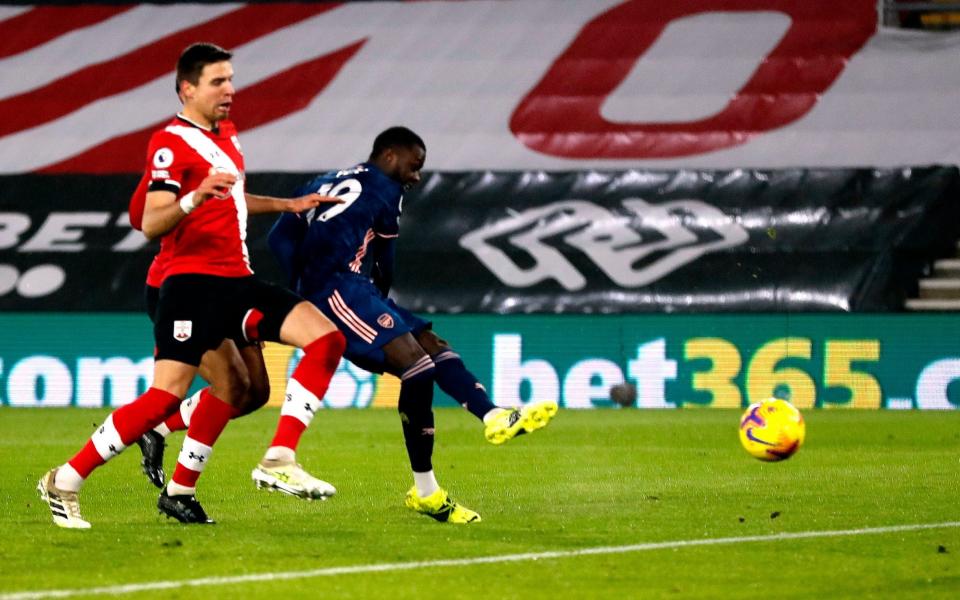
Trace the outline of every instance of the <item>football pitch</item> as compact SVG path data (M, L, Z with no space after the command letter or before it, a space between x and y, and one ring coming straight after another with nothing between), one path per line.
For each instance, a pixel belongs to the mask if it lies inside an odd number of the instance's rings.
M338 486L339 494L327 502L311 502L256 490L249 476L272 434L278 411L269 409L231 423L218 444L197 495L217 525L186 527L157 515L155 490L140 473L138 448L133 447L93 475L81 493L81 506L91 531L57 529L34 491L39 476L74 453L107 414L105 410L0 408L0 599L74 597L200 598L319 597L350 598L960 598L960 412L806 411L807 441L797 455L782 463L763 463L748 456L737 443L738 412L719 410L562 410L548 428L497 448L485 442L478 421L456 408L437 409L436 473L453 498L482 514L483 522L466 526L442 524L403 508L403 495L411 483L396 412L385 409L321 411L305 436L298 457L306 469ZM174 434L165 465L171 471L183 434Z

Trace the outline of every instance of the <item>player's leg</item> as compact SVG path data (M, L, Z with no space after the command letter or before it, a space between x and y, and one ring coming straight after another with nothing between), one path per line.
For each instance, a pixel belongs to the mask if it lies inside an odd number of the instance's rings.
M78 492L86 479L94 470L116 456L148 430L154 427L174 410L187 390L196 370L195 366L171 360L159 360L155 363L153 386L134 401L112 412L79 452L64 464L49 471L38 483L38 491L51 510L54 523L61 527L74 528L89 528L90 524L81 518L79 507Z
M165 437L170 433L171 427L179 429L187 429L183 422L183 418L188 418L199 399L199 392L182 402L180 410L176 410L162 422L153 429L149 430L136 440L141 452L141 466L143 472L155 487L162 488L165 482L165 475L163 471L163 454L165 447ZM144 287L144 296L146 312L151 321L155 326L160 295L160 287L148 284ZM186 417L180 417L185 407L189 413ZM168 428L167 423L172 424Z
M494 405L490 400L485 388L479 381L466 367L459 354L455 352L447 342L439 337L432 329L425 328L416 333L417 340L432 358L436 366L436 381L441 390L447 393L463 407L480 420L486 420L490 415L502 410Z
M432 323L426 321L388 299L387 304L410 326L421 346L428 352L436 365L435 378L440 388L485 424L484 435L489 442L499 445L519 435L537 430L545 426L557 412L558 407L555 401L535 401L518 408L499 408L492 403L485 388L467 368L459 354L454 351L446 340L441 339L432 329Z
M209 388L198 391L183 401L175 412L162 423L136 440L142 453L142 469L149 481L158 488L162 488L165 481L163 462L165 439L171 432L188 430L193 412L205 392L220 398L239 399L235 418L257 410L268 401L270 392L269 382L260 344L245 344L238 347L234 341L227 339L219 347L204 354L199 367L199 375L210 384Z
M181 447L174 472L159 496L157 506L162 513L183 523L192 523L203 524L212 523L195 497L197 481L211 458L213 446L231 418L236 414L236 410L229 402L229 398L222 399L212 394L209 388L204 388L201 392Z
M404 319L366 278L346 276L331 280L327 290L311 299L342 332L347 343L345 356L356 364L379 371L388 371L402 379L398 405L407 449L413 473L414 484L407 496L408 506L438 519L453 522L468 522L480 520L477 514L453 503L437 483L432 468L432 457L434 438L434 424L432 407L434 366L432 360L411 334L411 327Z
M408 507L440 521L455 523L480 522L480 516L475 512L454 502L438 483L433 470L432 460L435 438L435 424L432 404L435 366L429 355L408 331L384 345L382 349L388 370L398 376L401 380L398 408L406 447L413 475L414 484L406 495L406 503Z
M259 290L258 305L263 308L248 319L250 333L255 339L274 340L302 348L303 355L288 381L279 421L273 438L264 456L250 474L259 489L275 490L309 500L328 498L337 492L332 485L309 474L297 462L296 453L301 437L319 408L345 348L345 339L334 324L313 305L286 290L265 284Z
M246 306L243 295L245 280L196 275L170 276L162 286L155 330L158 359L175 359L199 367L203 354L210 350L221 347L223 339L228 338ZM237 411L233 405L238 399L228 397L220 399L208 390L202 393L184 438L174 472L158 499L157 505L161 512L184 523L212 523L194 495L198 479L209 462L215 442ZM180 397L186 392L186 385Z

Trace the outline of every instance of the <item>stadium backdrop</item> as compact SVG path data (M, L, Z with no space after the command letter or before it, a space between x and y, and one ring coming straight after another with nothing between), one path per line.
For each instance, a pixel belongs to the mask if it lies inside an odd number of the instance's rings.
M310 173L362 159L375 132L402 119L429 142L428 177L406 200L395 297L435 320L502 405L551 396L570 408L609 407L608 387L624 379L637 385L639 407L738 406L771 394L787 395L801 407L957 408L960 404L957 319L953 314L903 315L901 307L933 260L956 252L960 134L954 111L960 100L954 36L878 31L873 0L831 3L831 19L823 19L819 3L800 0L686 0L665 4L651 0L599 0L554 11L549 0L490 2L124 5L0 6L0 318L0 403L13 406L114 406L132 400L149 381L151 338L141 299L143 276L155 248L130 229L124 213L143 161L147 135L173 111L170 59L187 42L206 38L236 50L239 70L236 118L244 132L252 191L285 196ZM341 365L325 404L329 407L392 405L397 382ZM259 274L279 278L264 243L269 217L253 220L248 239ZM280 346L266 349L275 396L298 357Z

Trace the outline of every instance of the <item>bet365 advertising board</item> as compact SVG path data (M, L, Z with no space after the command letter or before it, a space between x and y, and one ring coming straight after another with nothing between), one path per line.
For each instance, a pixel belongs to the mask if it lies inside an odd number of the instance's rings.
M737 407L773 395L788 397L801 408L960 409L960 315L715 314L711 315L522 315L444 315L435 317L435 329L452 343L499 405L514 405L533 399L555 399L565 408L589 409L613 407L608 388L624 380L636 385L638 408ZM3 405L33 407L78 406L118 406L131 401L146 388L151 374L151 332L146 317L138 314L85 314L21 313L0 315L0 397ZM324 401L325 408L395 406L399 382L342 364ZM271 377L273 403L282 396L285 379L299 358L296 352L283 346L270 346L264 351ZM438 392L435 405L453 405L452 399Z

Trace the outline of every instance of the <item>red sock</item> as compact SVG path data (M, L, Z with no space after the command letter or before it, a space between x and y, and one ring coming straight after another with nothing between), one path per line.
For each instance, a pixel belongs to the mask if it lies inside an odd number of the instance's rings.
M184 421L181 411L178 409L176 412L164 421L164 425L172 432L186 430L187 426Z
M217 398L204 389L201 394L200 401L193 414L173 476L172 481L181 486L193 488L212 454L212 447L230 420L238 413L234 407Z
M141 396L131 403L119 408L113 412L78 453L67 462L85 479L95 469L120 452L128 445L136 440L144 433L158 424L179 406L180 399L166 391L151 387Z
M308 425L293 416L281 415L274 438L271 442L270 446L280 446L288 448L295 451L299 443L300 438Z
M88 440L81 450L67 462L78 472L82 478L86 479L92 471L106 462L104 458L100 456L92 440Z
M346 339L338 330L319 338L304 348L304 355L292 375L287 391L287 398L281 411L281 416L271 446L282 446L295 451L302 436L324 396L346 346Z
M114 424L124 445L128 445L139 439L141 435L153 428L174 412L178 412L181 399L166 391L156 388L149 388L146 393L133 402L118 409L112 414Z

